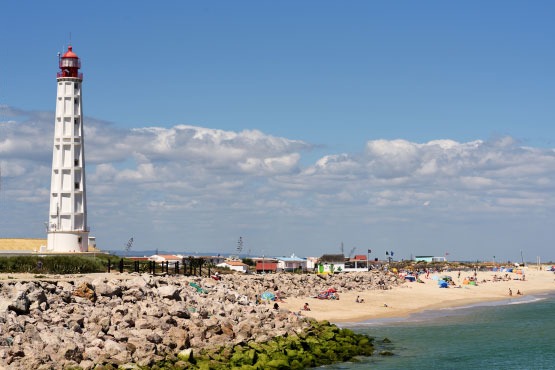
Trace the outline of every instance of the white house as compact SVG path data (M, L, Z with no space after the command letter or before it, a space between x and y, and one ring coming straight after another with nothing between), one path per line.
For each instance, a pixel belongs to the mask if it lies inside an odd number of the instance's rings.
M173 255L160 255L156 254L151 256L147 259L150 261L153 261L157 263L162 263L169 262L169 265L173 266L176 262L180 262L182 261L182 257L181 256Z
M319 258L317 257L306 257L306 269L311 271L314 270L318 262Z
M332 274L338 272L343 272L345 268L345 258L343 254L331 255L333 254L326 254L321 257L318 265L317 266L317 273L322 274Z
M307 267L307 263L306 259L295 256L293 253L290 257L277 257L278 264L277 267L279 271L294 271L300 269L304 271Z
M236 271L244 273L248 272L248 265L245 264L239 261L226 261L215 266L219 267L228 268L233 271Z
M368 256L366 255L355 255L354 258L351 258L347 261L345 261L343 271L346 272L355 272L368 271Z

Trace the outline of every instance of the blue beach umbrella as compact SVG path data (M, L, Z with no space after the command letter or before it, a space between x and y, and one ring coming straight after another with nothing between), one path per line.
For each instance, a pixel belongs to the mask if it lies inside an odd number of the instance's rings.
M265 292L261 294L261 299L266 300L273 300L275 299L275 295L273 293L269 292Z

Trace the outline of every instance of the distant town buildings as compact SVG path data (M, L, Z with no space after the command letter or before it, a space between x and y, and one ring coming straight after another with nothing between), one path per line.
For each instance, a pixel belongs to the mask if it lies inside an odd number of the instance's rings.
M414 261L417 262L425 262L429 263L436 262L446 262L446 258L444 257L425 256L415 256Z

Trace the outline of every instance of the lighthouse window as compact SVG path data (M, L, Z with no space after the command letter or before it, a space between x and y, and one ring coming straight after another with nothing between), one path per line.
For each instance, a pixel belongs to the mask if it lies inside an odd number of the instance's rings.
M75 184L75 190L79 190L79 186L80 188L79 184L80 185L77 181Z
M82 242L82 238L80 237L78 237L78 243L81 243Z
M79 159L75 159L74 161L74 165L77 166L79 166Z

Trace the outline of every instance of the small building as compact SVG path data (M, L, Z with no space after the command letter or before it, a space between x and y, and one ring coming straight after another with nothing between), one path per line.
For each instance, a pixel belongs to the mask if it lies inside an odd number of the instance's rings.
M317 267L317 274L327 274L344 271L345 267L345 256L342 254L324 254L319 260Z
M218 267L228 268L233 271L239 271L237 272L247 273L248 271L248 265L247 265L240 261L225 261L221 263L216 265Z
M436 262L446 262L446 258L444 257L425 256L415 256L414 261L417 262L425 262L429 263Z
M220 255L216 256L199 256L194 258L199 258L203 260L205 262L203 263L208 263L216 265L221 263L225 261L225 257L224 257Z
M318 263L319 258L317 257L306 257L306 269L311 271L314 270L315 270L316 266Z
M160 255L156 254L151 256L147 259L150 261L153 261L157 263L163 263L168 262L170 266L174 266L176 262L180 262L182 261L182 257L181 256L173 255Z
M257 260L256 263L256 273L273 273L277 272L278 266L278 261L276 260L270 259L267 259L263 260Z
M368 264L367 255L356 255L352 258L345 262L344 272L355 272L368 271Z
M293 254L289 257L277 257L278 264L277 266L278 270L288 272L292 272L298 270L302 270L302 271L306 270L307 262L306 264L306 259L301 258L296 256Z

